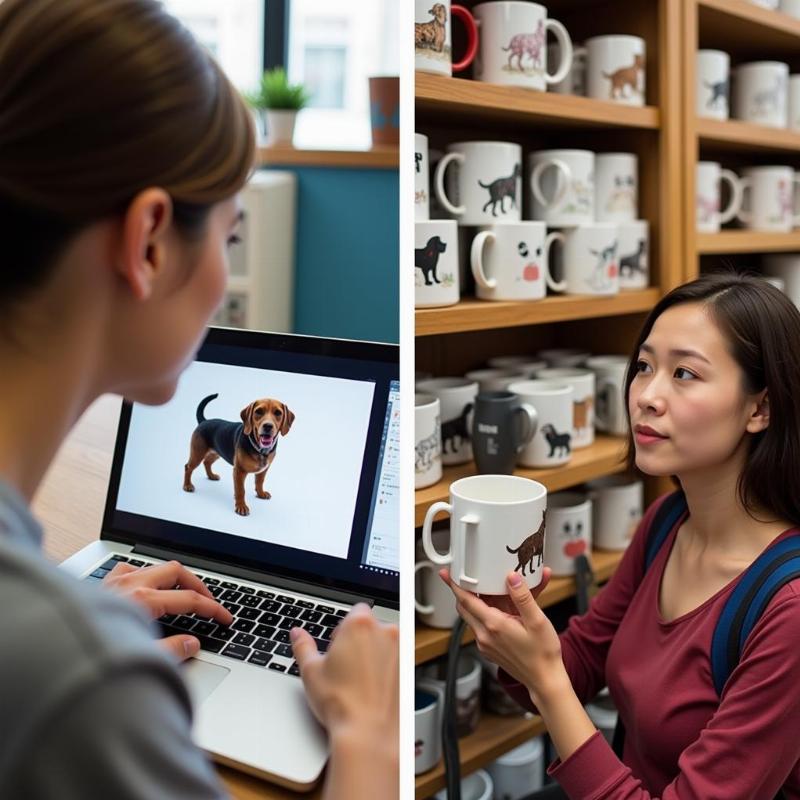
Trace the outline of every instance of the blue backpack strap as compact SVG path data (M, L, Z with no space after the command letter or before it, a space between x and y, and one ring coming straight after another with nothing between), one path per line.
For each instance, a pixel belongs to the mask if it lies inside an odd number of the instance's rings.
M730 675L739 662L746 640L773 596L787 583L800 576L800 532L783 540L764 551L746 571L726 602L714 631L711 650L712 675L716 691L720 696Z
M688 508L685 495L682 490L678 490L667 497L662 503L655 515L647 534L644 570L647 571L657 555L661 547L679 518L685 513Z

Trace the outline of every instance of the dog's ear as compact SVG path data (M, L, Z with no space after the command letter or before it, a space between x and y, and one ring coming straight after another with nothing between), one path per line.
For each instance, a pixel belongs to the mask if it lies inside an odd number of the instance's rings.
M256 405L255 401L244 408L241 412L240 416L244 425L243 432L247 437L253 432L252 413Z
M283 419L281 424L280 433L285 436L290 430L295 418L295 414L284 404L282 404L284 413Z

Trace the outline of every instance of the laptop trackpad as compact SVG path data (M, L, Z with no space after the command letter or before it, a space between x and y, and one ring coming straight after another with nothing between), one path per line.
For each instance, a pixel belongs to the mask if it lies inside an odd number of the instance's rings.
M191 659L181 665L180 670L187 685L192 699L193 704L196 708L209 696L230 673L230 669L198 659Z

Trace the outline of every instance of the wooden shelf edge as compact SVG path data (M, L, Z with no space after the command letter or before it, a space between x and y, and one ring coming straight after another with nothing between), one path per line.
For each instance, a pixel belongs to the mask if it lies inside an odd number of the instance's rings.
M747 0L698 0L698 7L711 10L737 19L744 23L758 25L772 30L777 33L792 35L798 37L798 45L800 45L800 21L784 13L759 6Z
M774 128L733 119L729 120L718 120L699 117L695 119L695 129L701 145L716 145L735 146L740 145L749 149L776 151L789 153L800 152L800 132L783 128Z
M745 230L724 230L715 234L703 233L696 234L696 245L698 254L722 254L800 251L800 231L795 231L788 233L779 233Z
M377 146L367 150L316 150L279 146L261 147L259 149L259 163L261 167L304 166L343 168L397 169L399 165L399 146Z
M506 717L484 713L474 733L459 740L459 750L462 775L467 775L490 763L504 753L520 745L529 739L545 733L546 727L539 716L521 717ZM415 797L419 800L426 798L445 787L445 773L442 761L436 767L415 777Z
M643 290L624 291L612 296L599 296L567 295L547 297L538 301L483 301L468 297L456 305L436 308L417 308L415 314L415 336L423 336L491 329L516 327L598 317L611 316L649 311L661 296L657 287L651 287Z
M544 483L549 492L559 491L601 476L623 471L626 465L622 459L626 439L619 437L598 435L592 445L574 451L571 461L561 466L543 469L518 468L514 474ZM435 502L449 499L449 485L454 481L467 476L476 474L475 462L444 468L442 479L434 485L415 491L415 528L422 525L427 508Z
M534 118L560 125L565 122L592 127L657 129L661 126L659 109L652 106L636 107L577 96L557 94L460 78L453 78L422 72L415 72L415 96L417 109L421 111L446 109L479 116L511 119Z
M443 655L447 652L451 631L447 629L435 629L422 625L418 625L415 636L415 665L421 664ZM546 608L576 594L574 577L554 577L538 599L539 607ZM611 577L621 561L625 551L609 551L593 549L591 561L595 579L599 583L606 581ZM462 639L462 645L471 643L475 639L468 628Z

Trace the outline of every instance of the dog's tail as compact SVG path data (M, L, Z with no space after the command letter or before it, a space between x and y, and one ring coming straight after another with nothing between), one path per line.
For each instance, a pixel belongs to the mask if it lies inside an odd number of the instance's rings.
M491 184L484 184L479 178L478 182L481 187L486 189L490 188Z
M196 411L196 415L197 423L199 424L205 421L204 411L208 403L214 399L218 397L218 393L207 396L203 399L199 404Z
M518 548L514 549L512 549L507 546L506 545L506 549L509 553L514 554L518 553L521 548L521 544Z

